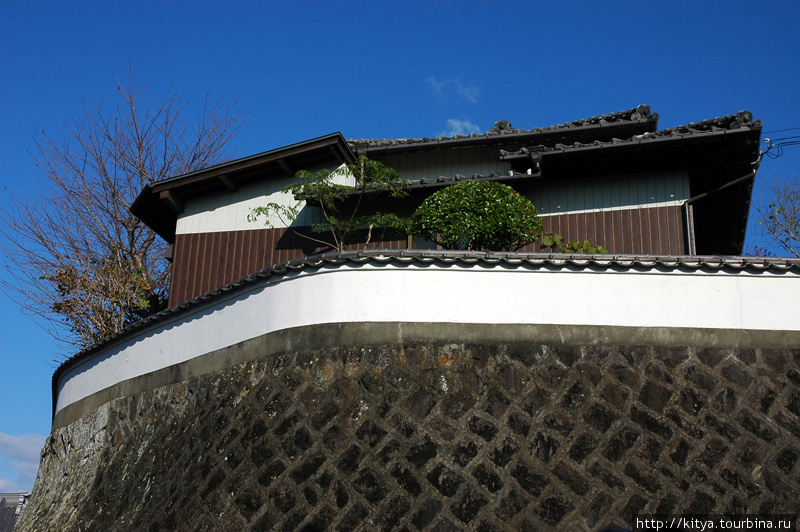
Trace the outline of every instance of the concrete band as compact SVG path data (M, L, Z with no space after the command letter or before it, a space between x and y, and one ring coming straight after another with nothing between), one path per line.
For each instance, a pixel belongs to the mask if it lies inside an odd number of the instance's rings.
M223 370L241 363L272 356L330 348L449 343L469 344L478 343L528 343L534 345L649 345L669 347L697 347L782 349L800 347L800 331L737 330L725 329L567 325L385 322L353 322L309 325L272 332L118 383L70 404L59 410L54 416L53 429L59 429L89 414L102 405L114 399L177 383L190 378Z

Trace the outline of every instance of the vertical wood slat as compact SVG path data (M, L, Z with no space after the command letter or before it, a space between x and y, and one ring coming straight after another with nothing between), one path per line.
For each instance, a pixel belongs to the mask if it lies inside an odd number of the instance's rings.
M174 305L272 265L323 250L321 246L309 246L309 242L285 228L210 233L182 234L176 235L169 305ZM684 233L685 229L680 206L663 207L547 216L542 218L544 232L562 234L566 241L589 240L592 244L605 246L612 254L634 253L638 254L673 255L685 253ZM374 233L369 248L404 249L407 245L406 239L397 239L395 235L383 235ZM524 251L536 251L534 245L524 247ZM350 249L362 249L364 244L354 244Z
M570 214L565 217L567 227L566 232L568 236L565 236L565 240L571 241L576 240L576 236L574 236L578 234L577 227L578 214Z
M676 209L668 209L670 233L671 237L670 240L672 248L672 254L684 254L683 237L683 231L681 231L683 219L680 215L680 211Z
M654 254L663 254L663 248L662 235L660 229L660 218L658 210L651 209L648 213L650 222L651 234L653 238L653 244Z
M201 260L199 265L199 288L197 289L198 293L203 293L207 292L211 283L210 277L212 272L214 258L212 254L214 242L217 236L215 233L209 238L200 240L199 255L205 260Z
M216 254L216 260L214 282L217 286L224 286L225 272L226 265L229 258L227 254L224 250L225 244L225 238L222 237L217 239L214 253Z
M190 262L187 265L187 289L191 294L195 294L199 293L199 277L197 274L197 264L200 260L201 254L201 244L203 239L201 235L193 235L191 246Z
M613 213L610 211L605 211L603 214L604 236L603 241L608 243L603 245L612 253L616 253L617 247L614 237L614 226Z
M665 206L667 207L627 209L576 214L543 216L543 232L561 234L565 241L580 241L587 240L593 244L605 247L612 253L619 254L627 253L632 254L675 255L685 253L685 244L682 239L685 231L684 222L680 215L680 206Z
M213 248L213 243L216 235L212 234L211 238L202 239L200 240L198 250L199 255L202 259L198 265L199 269L199 273L198 277L199 281L198 293L206 293L210 284L211 263L213 260L211 253Z
M671 240L671 235L672 235L670 219L669 212L662 211L661 213L662 221L661 225L662 231L662 236L664 240L666 251L668 254L673 252L673 247Z
M637 254L642 253L644 248L642 244L641 209L632 209L628 212L630 224L630 238L631 252Z
M229 235L227 238L223 238L223 244L221 247L228 257L225 263L225 268L223 272L223 279L229 279L233 277L235 269L234 241Z
M184 271L187 255L186 251L188 248L188 239L191 235L184 235L180 234L176 236L173 246L173 253L172 272L170 281L169 304L170 306L174 304L175 299L180 297L185 291L184 285L187 278L186 272Z
M183 244L185 240L185 236L181 234L177 235L173 244L173 250L172 271L170 277L170 290L168 294L168 299L170 306L173 299L174 290L178 288L175 282L176 274L179 279L185 279L185 275L180 270L182 264L183 250Z
M207 291L222 285L215 285L218 279L219 263L221 258L218 252L218 247L220 246L222 239L220 234L216 233L214 238L210 242L208 253L209 253L208 267L205 287Z
M280 263L284 262L289 259L289 253L283 246L279 245L275 249L275 255L273 258L273 263ZM289 244L293 247L297 247L297 244L293 241L295 237L292 235L288 235ZM279 238L279 242L283 242L287 239L287 235L281 234ZM275 237L278 238L278 235Z
M625 242L625 253L636 253L635 249L636 249L633 233L633 209L621 210L622 220L623 238Z
M191 276L189 272L189 264L191 264L191 260L192 240L195 236L190 234L188 235L179 235L184 243L179 247L183 248L181 257L175 256L173 260L179 262L179 267L174 270L171 282L170 300L170 304L179 303L185 299L185 294L190 293L190 287L188 286L191 281ZM177 299L173 302L173 295L172 286L177 286Z
M613 221L613 232L615 245L615 249L618 249L617 253L629 253L626 249L626 243L624 239L624 232L622 222L622 211L616 210L611 212Z
M650 224L649 209L640 209L639 216L640 221L641 225L641 239L642 253L646 252L643 250L648 250L652 249L652 236L650 232Z
M597 245L605 246L604 241L603 243L602 239L605 233L603 223L603 218L602 213L596 212L591 214L591 224L594 230L591 241Z
M210 283L209 274L210 276L211 263L213 260L211 253L213 246L214 238L216 235L212 234L211 238L201 239L199 242L198 253L201 258L200 262L198 265L199 273L198 277L199 281L198 293L204 293L208 291L208 287Z
M215 266L214 278L215 288L223 285L217 284L223 281L228 277L227 272L229 264L233 258L227 250L228 246L228 238L226 238L224 234L220 234L218 239L215 241L214 253L218 254L214 262Z
M602 211L594 214L597 229L595 235L595 242L607 248L606 244L604 242L604 238L607 233L605 226L605 217Z
M265 241L264 264L266 265L274 263L273 256L273 252L275 248L275 243L276 231L267 231L265 237L266 235Z
M259 270L266 266L265 261L264 253L265 249L266 238L266 234L262 235L256 235L255 252L256 259L257 265L263 265L262 267L257 267L255 271Z
M669 211L664 212L664 216L666 231L666 240L668 244L668 252L671 254L675 253L675 246L673 242L673 238L675 233L675 228L672 220Z
M190 286L192 294L198 294L202 293L202 287L201 285L202 279L201 275L202 269L196 265L202 262L204 246L203 246L205 239L198 235L196 235L193 240L193 252L192 254L193 258L188 270L191 277L190 278L191 282Z
M254 241L253 236L256 233L252 231L244 231L243 240L243 263L245 267L243 269L242 276L257 271L256 262L253 256L253 245Z
M195 294L197 276L193 273L197 270L193 265L197 264L199 259L198 250L198 244L203 235L200 234L190 235L190 245L189 260L186 265L186 292L183 297L188 298L187 294Z
M241 232L233 232L232 235L233 240L233 244L234 268L229 282L241 277L240 273L241 269L241 265L242 237Z

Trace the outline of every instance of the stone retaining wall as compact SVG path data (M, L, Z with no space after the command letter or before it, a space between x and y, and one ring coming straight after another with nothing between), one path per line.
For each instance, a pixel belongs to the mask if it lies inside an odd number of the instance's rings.
M653 345L602 345L496 341L467 344L413 343L307 350L241 362L232 367L112 400L82 418L54 430L43 451L40 473L20 531L88 530L150 531L249 530L594 530L611 523L630 527L636 513L784 513L800 511L800 349L733 348Z

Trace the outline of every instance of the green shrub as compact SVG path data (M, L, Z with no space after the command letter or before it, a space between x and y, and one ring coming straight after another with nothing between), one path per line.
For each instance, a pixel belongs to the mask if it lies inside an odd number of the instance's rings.
M542 222L533 204L509 186L489 181L470 181L449 186L428 197L412 215L409 225L409 232L435 242L447 249L514 251L539 239L542 233Z
M564 238L559 234L548 233L543 236L541 245L542 249L550 249L555 252L560 253L600 254L607 254L608 250L602 246L598 245L592 245L588 240L578 241L564 242Z

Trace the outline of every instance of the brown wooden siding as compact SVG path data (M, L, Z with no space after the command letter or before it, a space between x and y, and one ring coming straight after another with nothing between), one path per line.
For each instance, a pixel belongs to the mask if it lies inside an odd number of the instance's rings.
M176 235L170 296L170 305L174 305L225 285L240 278L270 266L290 260L330 250L301 237L286 228L239 231L184 234ZM407 247L407 239L385 239L370 243L369 248L403 249ZM362 249L363 245L353 244L349 249Z
M297 235L294 231L282 228L176 235L170 301L174 305L212 290L267 267L289 260L330 250L324 246ZM604 246L613 254L685 255L685 229L680 206L665 207L646 208L548 216L542 217L544 231L561 234L567 240L589 240L592 244ZM376 232L368 248L403 249L407 247L407 239ZM538 251L533 244L520 251ZM352 244L349 249L362 249L364 244ZM308 233L319 238L320 233Z
M561 234L566 241L587 240L594 245L601 245L609 250L609 253L617 254L681 255L686 253L684 221L680 205L663 207L630 209L550 216L542 217L544 232ZM535 246L525 246L524 251L534 251Z

